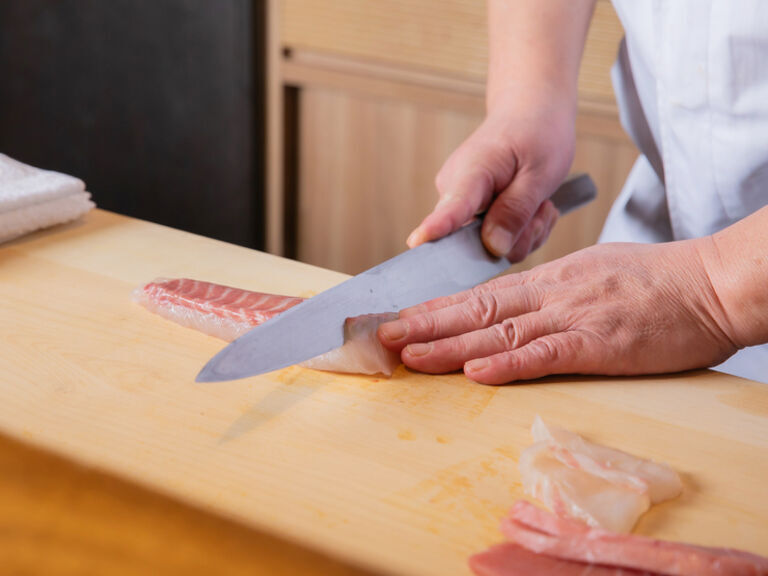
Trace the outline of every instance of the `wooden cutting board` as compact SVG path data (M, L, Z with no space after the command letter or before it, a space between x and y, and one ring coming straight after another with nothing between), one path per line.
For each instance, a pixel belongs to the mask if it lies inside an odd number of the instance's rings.
M316 372L295 367L241 381L216 384L194 384L195 373L224 343L156 317L131 302L131 290L156 276L185 276L270 292L310 296L344 279L343 275L106 212L94 210L82 222L44 232L0 246L0 425L1 431L254 526L389 574L467 575L466 557L499 540L498 520L523 493L516 463L520 451L530 443L529 428L535 414L600 442L673 465L685 479L685 495L651 510L638 524L637 533L703 544L732 546L768 555L768 386L708 371L649 378L551 378L522 386L488 387L471 383L461 375L428 376L399 369L391 379Z

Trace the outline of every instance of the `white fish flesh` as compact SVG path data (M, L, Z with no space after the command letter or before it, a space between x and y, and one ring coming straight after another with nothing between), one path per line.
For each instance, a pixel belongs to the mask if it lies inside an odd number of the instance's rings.
M531 430L535 443L521 453L519 467L526 492L544 503L559 515L577 518L592 526L618 532L629 532L639 518L651 505L678 496L682 490L682 483L677 473L667 465L636 457L621 451L587 441L578 435L561 428L549 427L537 415Z

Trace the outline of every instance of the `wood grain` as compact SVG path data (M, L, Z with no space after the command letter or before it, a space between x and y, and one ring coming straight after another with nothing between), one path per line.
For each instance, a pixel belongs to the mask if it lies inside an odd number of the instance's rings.
M0 247L0 374L0 429L3 433L239 521L260 530L307 545L344 560L387 573L411 575L467 575L466 556L500 539L497 520L522 493L516 459L530 441L528 429L535 414L598 441L673 465L685 478L684 496L651 510L639 523L637 532L669 539L732 546L768 555L768 508L764 480L768 475L768 387L711 372L628 379L563 377L501 388L474 385L458 374L435 377L399 369L391 379L321 373L294 367L259 377L221 384L194 384L194 375L222 343L154 316L130 302L130 291L154 276L190 276L257 290L298 294L319 291L343 279L343 275L96 210L81 223L40 233Z
M482 112L473 114L429 104L430 94L405 102L334 85L330 90L313 84L304 85L301 93L299 174L300 178L298 234L299 260L352 274L358 273L403 251L406 236L432 208L437 198L434 177L451 152L483 121ZM591 173L599 191L598 200L561 221L547 244L516 269L526 268L564 255L595 243L610 208L637 156L635 147L622 132L616 119L603 114L582 112L578 120L576 151L572 171Z
M306 574L352 576L372 573L344 564L291 542L214 515L92 468L79 465L55 455L0 435L0 547L3 574L44 574L48 576L72 576L85 574L138 575L154 574L173 575L283 575Z
M271 188L274 208L282 197L288 214L296 214L296 256L304 261L348 273L357 273L403 251L405 237L431 209L437 196L432 181L447 157L481 121L485 111L484 84L487 45L484 4L462 0L441 1L367 0L275 0L272 10L279 10L280 37L271 36L286 52L271 83L298 89L298 164L289 168L292 182L298 179L298 194L277 188L286 183L274 182ZM562 221L549 243L519 267L525 268L563 255L593 243L635 157L635 149L621 129L610 86L609 69L623 31L609 2L599 1L595 11L581 69L576 159L572 170L593 173L601 196L592 206ZM271 231L288 230L276 212L269 217ZM286 136L281 132L272 138L276 142Z
M282 0L280 4L282 21L281 28L283 47L321 52L392 65L409 70L420 69L460 78L484 79L487 66L487 49L485 3L472 0ZM623 29L609 1L599 0L591 25L582 63L579 86L580 96L587 99L614 101L608 72L615 58Z
M357 273L404 250L404 241L410 231L433 207L435 200L434 177L439 167L457 145L478 125L482 118L440 109L424 108L392 101L371 99L313 88L304 88L301 100L301 131L298 259L320 266L349 273Z

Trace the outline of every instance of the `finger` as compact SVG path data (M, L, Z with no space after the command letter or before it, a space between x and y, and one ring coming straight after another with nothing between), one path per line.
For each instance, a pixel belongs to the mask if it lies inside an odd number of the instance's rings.
M436 298L414 306L403 309L399 313L400 319L405 318L434 311L461 303L472 297L488 292L509 288L526 283L528 276L528 271L512 274L505 274L470 289L447 296Z
M540 294L531 287L516 286L508 289L481 292L456 305L382 324L379 328L380 339L387 348L398 350L408 344L415 342L428 342L486 328L510 318L540 309Z
M548 201L544 204L546 212L543 219L544 225L542 228L541 232L534 240L530 250L531 253L536 250L544 244L548 238L558 219L559 219L560 213L551 201Z
M501 192L491 205L484 220L482 231L483 241L490 252L498 256L503 256L509 254L536 213L542 203L553 190L543 189L540 178L530 171L520 171L505 190Z
M407 241L408 247L413 248L425 242L440 238L456 230L465 224L479 212L487 207L496 191L505 184L498 185L496 173L501 169L495 169L488 165L489 159L495 165L501 166L502 178L506 183L514 172L516 164L514 157L497 158L498 154L481 147L468 144L461 147L446 163L437 176L435 183L441 198L434 209L411 234Z
M401 355L403 362L411 368L427 373L442 373L461 369L466 362L479 358L487 358L506 351L518 349L535 339L562 330L561 321L556 315L545 313L533 312L516 317L508 318L499 323L484 329L432 342L411 344L404 348Z
M479 383L498 385L520 380L528 380L554 374L581 373L585 365L585 358L589 358L589 338L582 332L570 331L553 333L533 340L521 348L500 353L484 358L468 361L464 367L464 372L467 377ZM601 353L599 349L591 352Z
M433 210L409 236L406 243L411 249L419 245L445 236L458 229L468 222L477 213L482 202L482 198L474 194L460 195L441 198Z
M520 262L526 258L528 254L538 247L537 242L540 244L546 239L557 217L557 211L551 201L547 200L541 204L529 223L523 231L507 257L513 263Z

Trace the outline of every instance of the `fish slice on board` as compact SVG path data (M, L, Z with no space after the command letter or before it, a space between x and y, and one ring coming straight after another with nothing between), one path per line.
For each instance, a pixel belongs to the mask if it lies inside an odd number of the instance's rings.
M303 298L255 292L187 278L173 279L161 278L140 287L134 291L133 299L152 312L179 324L227 341L232 341L256 326L302 302ZM361 315L347 320L344 329L344 344L340 347L301 363L303 367L321 370L350 373L391 375L400 362L399 356L383 347L376 336L376 330L381 323L394 319L395 313Z

